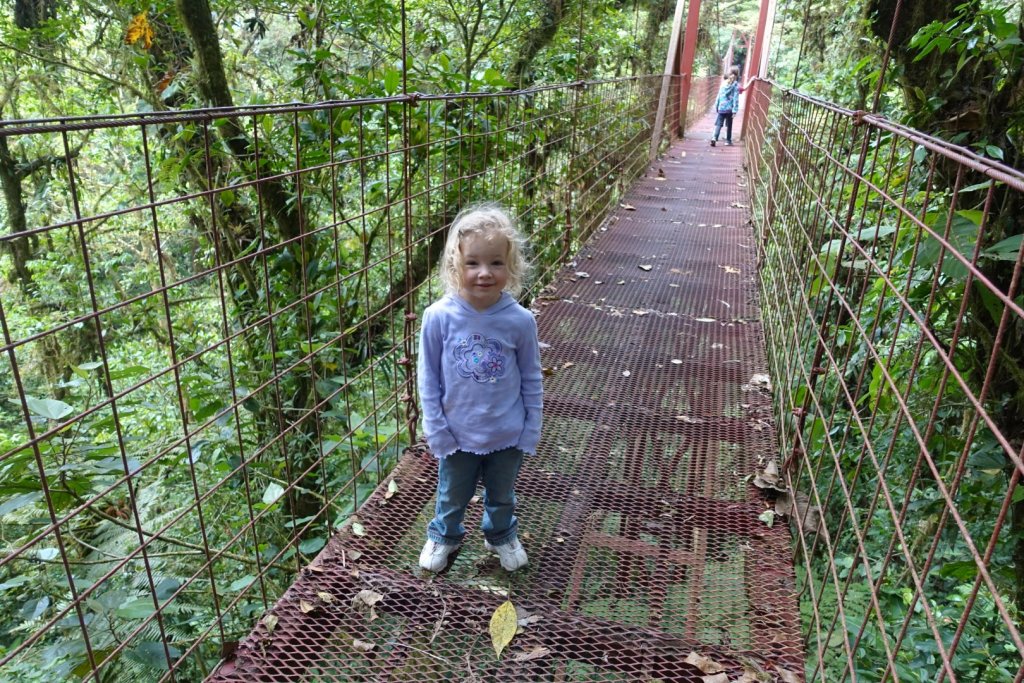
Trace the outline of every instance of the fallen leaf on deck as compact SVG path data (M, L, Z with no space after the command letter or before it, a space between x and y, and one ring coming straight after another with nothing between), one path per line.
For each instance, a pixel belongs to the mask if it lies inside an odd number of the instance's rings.
M377 618L374 606L383 599L383 595L375 591L368 589L363 589L352 598L351 603L354 608L361 612L368 614L370 622ZM324 593L318 593L322 600Z
M376 648L376 644L372 642L358 639L353 639L352 646L357 650L363 652L370 652Z
M358 536L365 536L366 532L365 527L359 522L353 522L351 526L352 533Z
M626 281L624 280L620 280L615 284L619 285L623 285L626 284Z
M672 358L671 363L675 365L679 365L683 363L684 362L680 359L673 359Z
M803 683L802 678L797 674L784 668L777 668L780 678L783 683Z
M763 471L757 473L752 483L759 488L764 489L771 489L783 493L788 491L781 479L776 461L773 459L768 462Z
M819 507L811 505L809 497L803 492L798 491L794 496L789 493L782 493L775 499L775 514L791 517L795 521L800 532L820 533L823 529L823 521Z
M334 601L334 597L332 594L325 591L319 591L317 594L320 599L325 603L331 603Z
M622 372L622 376L627 378L631 376L631 372L627 370Z
M730 207L735 208L749 208L749 206L739 202L734 202L730 204Z
M398 484L396 480L392 479L389 483L387 490L384 496L386 500L391 498L398 492L399 488Z
M300 611L304 614L309 613L315 609L315 605L309 602L304 600L299 600Z
M719 673L718 674L703 676L701 678L702 683L729 683L729 679L726 673Z
M724 269L726 273L731 274L740 274L741 270L732 266L726 265L719 265L720 268Z
M766 510L758 516L758 519L766 524L769 528L773 528L774 523L776 514L774 510Z
M511 601L506 601L499 606L491 616L489 630L496 655L499 659L502 652L514 637L518 626L518 622L515 607Z
M271 614L267 614L262 620L262 622L266 629L268 634L272 634L279 620L277 616Z
M695 666L706 674L715 674L724 671L724 667L710 658L706 657L695 652L690 652L683 662Z
M531 661L537 659L550 655L551 651L548 647L538 646L528 652L520 652L512 656L512 661L521 662Z
M711 322L717 322L717 320L713 318L699 317L701 318L695 318L695 321L700 322L708 323Z
M622 208L628 211L636 211L635 207L629 204L623 203L625 204L620 204L621 208Z
M575 276L582 279L585 279L590 277L589 273L580 271L582 272L577 272L576 271Z
M638 265L639 268L644 271L648 271L652 270L653 266L648 264L644 264L642 265Z
M646 315L650 312L649 311L641 309L633 309L632 313L638 316L642 316Z
M772 387L769 375L765 374L753 374L749 383L752 387L765 389L770 391Z

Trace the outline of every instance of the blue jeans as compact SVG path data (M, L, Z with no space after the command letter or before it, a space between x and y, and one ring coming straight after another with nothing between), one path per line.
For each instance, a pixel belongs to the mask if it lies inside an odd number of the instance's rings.
M475 493L477 482L482 479L484 486L484 509L481 527L488 542L495 546L511 543L517 534L518 521L514 514L516 500L514 485L523 460L523 452L515 447L483 455L459 451L439 460L437 495L434 519L428 524L427 537L438 543L453 545L461 543L465 533L463 521L467 505Z
M732 133L733 112L725 113L718 112L713 137L714 141L718 139L722 125L725 124L726 128L726 141L731 143Z

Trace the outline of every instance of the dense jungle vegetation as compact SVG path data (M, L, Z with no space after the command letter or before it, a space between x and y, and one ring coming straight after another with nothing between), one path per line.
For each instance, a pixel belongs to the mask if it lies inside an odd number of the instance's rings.
M797 573L806 590L808 577L817 575L816 589L803 592L805 627L811 632L811 593L827 616L823 640L809 646L810 665L827 681L856 673L857 680L886 680L884 654L893 647L899 680L937 681L942 667L935 632L945 648L958 641L952 669L960 681L1012 681L1019 677L1020 652L1008 639L1007 618L1019 625L1024 608L1024 497L1013 462L1024 442L1024 328L1014 313L1000 340L994 333L1008 308L962 266L910 224L905 215L917 216L937 234L947 234L953 247L1001 292L1011 292L1024 229L1021 193L888 133L856 136L856 144L828 140L829 125L810 134L818 148L807 150L802 172L826 174L829 154L866 173L862 185L843 180L822 207L796 202L776 216L779 231L823 223L822 214L852 221L850 240L825 227L811 248L819 263L804 294L819 308L801 330L809 337L822 330L830 356L843 364L845 375L831 367L817 385L797 378L787 386L797 408L809 410L800 434L790 434L821 466L816 483L821 500L832 494L832 505L823 511L836 558L833 568L818 555ZM981 157L1024 168L1024 29L1019 2L895 2L872 0L865 3L780 3L774 37L780 47L771 67L778 82L854 109L869 109L968 149ZM974 593L983 580L963 537L992 552L988 565L994 585ZM879 499L876 485L883 472L890 496L909 512L897 523ZM810 114L790 102L791 136L816 128ZM936 351L946 349L971 392L952 380ZM959 530L935 481L943 482L965 521ZM914 557L928 604L916 594L904 553ZM833 304L824 278L833 276L850 310ZM934 458L937 473L921 465L923 448ZM882 72L884 45L893 37L889 66ZM810 474L804 470L799 489L814 492ZM970 403L980 395L990 425ZM869 441L882 461L876 470L868 454ZM937 339L937 347L920 346L926 331ZM839 505L839 486L849 493L850 507ZM955 626L966 610L971 615L961 634ZM909 309L927 324L906 324ZM998 613L995 596L1008 606L1008 616ZM868 530L859 549L855 527ZM826 578L833 569L842 593ZM901 296L888 282L907 284ZM1012 301L1024 302L1018 286Z
M72 592L101 584L81 608L61 616L43 639L4 667L3 676L18 681L78 680L91 669L79 621L87 623L95 662L108 658L101 680L154 679L211 627L215 634L177 671L179 680L200 680L283 589L376 485L409 440L404 305L410 282L427 277L439 231L474 189L445 183L429 197L407 274L387 260L403 237L405 179L386 153L406 136L424 143L463 130L500 130L503 111L435 102L408 111L390 105L304 114L229 119L155 122L141 133L120 128L0 137L0 226L11 236L0 257L4 341L25 340L0 366L0 533L4 552L27 549L0 567L0 657L20 645L68 605ZM399 93L497 92L536 85L661 73L674 4L665 0L408 0L402 61L403 22L398 2L367 0L301 2L173 0L15 0L0 6L0 120L184 112L200 108L389 97ZM1024 34L1018 2L906 1L879 107L887 114L1020 168L1024 146ZM770 76L850 107L871 108L894 5L887 0L812 3L784 0L775 19ZM539 207L529 220L542 227L563 213L555 187L570 143L554 136L549 140L509 138L501 171L526 180L520 202ZM732 38L740 62L758 14L754 0L703 0L697 73L715 74ZM412 192L423 191L430 173L485 177L498 162L471 138L410 159ZM1015 330L999 388L990 398L1003 422L1024 438L1024 331ZM981 520L998 504L985 487L1007 484L1006 460L990 447L971 460L978 478L960 494ZM1015 504L1013 532L1000 556L1007 595L1024 591L1024 500ZM1021 209L1009 195L989 245L1009 255L1021 232ZM978 638L977 681L1011 680L1007 653ZM148 530L168 529L142 560L117 563L141 543L135 522ZM953 407L943 436L951 453L968 435ZM953 596L974 579L966 565L941 576ZM860 644L861 680L874 680L873 643ZM895 587L882 595L893 613L906 609L905 593ZM928 664L907 659L901 676L922 681ZM122 209L194 194L144 215ZM539 99L530 105L556 120L558 102ZM995 258L992 277L1005 279L1012 260ZM340 174L320 165L364 158ZM156 622L152 596L173 601ZM536 249L549 262L562 252L544 243ZM36 449L24 448L30 433L47 435ZM168 282L178 283L166 298L149 294ZM988 321L977 318L980 359ZM288 173L298 165L312 169L298 183ZM229 549L207 568L209 547ZM54 430L65 417L81 414L70 429ZM60 543L36 535L56 526ZM239 452L260 454L242 466ZM273 179L253 191L253 179Z

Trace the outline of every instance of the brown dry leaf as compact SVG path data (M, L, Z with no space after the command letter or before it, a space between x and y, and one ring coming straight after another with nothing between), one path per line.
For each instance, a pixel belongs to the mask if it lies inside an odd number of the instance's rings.
M573 362L566 362L562 364L562 369L567 369L571 368L576 364Z
M315 605L305 600L299 600L300 611L304 614L309 613L315 609Z
M512 656L512 661L517 662L523 662L535 660L552 654L549 648L541 646L536 646L534 649L528 652L519 652Z
M324 569L321 565L317 564L311 564L307 566L308 570L312 572L323 573Z
M648 264L644 264L642 265L638 265L639 268L644 271L651 271L653 267L652 265Z
M723 269L728 274L740 274L741 270L732 266L726 265L720 265L719 267Z
M376 648L376 643L370 641L366 641L358 639L353 639L352 645L354 649L363 652L370 652Z
M152 47L152 41L154 37L154 32L148 20L146 10L133 17L127 28L125 40L125 44L129 45L133 45L141 41L143 49L148 50Z
M352 598L351 603L354 608L368 616L369 620L373 622L377 617L374 606L383 599L383 595L375 591L368 589L362 589L357 595ZM318 593L322 598L324 594Z
M628 211L635 211L636 209L635 207L627 203L622 203L624 204L620 204L621 208L622 208Z
M777 668L780 679L784 683L803 683L803 679L797 674L784 668Z
M357 550L346 550L345 552L347 558L354 561L359 559L362 555L362 552Z
M757 473L753 481L754 485L762 489L772 489L783 493L787 492L785 485L781 480L778 467L776 461L772 458L761 472Z
M702 676L700 680L704 683L729 683L729 679L726 673L719 673L718 674Z
M551 376L555 374L555 370L553 368L549 367L543 367L542 370L542 375L545 376Z
M730 207L735 208L749 208L749 206L745 204L738 202L734 202L730 204Z
M272 614L268 614L261 620L266 629L268 634L272 634L277 625L279 620L277 616Z
M684 661L696 667L706 674L715 674L724 671L724 667L718 663L711 659L695 652L690 652Z
M511 601L505 601L495 610L490 620L489 630L492 640L492 644L499 659L502 652L514 637L518 626L518 621L515 607Z
M324 591L318 591L317 596L325 603L329 604L333 602L335 598L331 593Z
M777 514L787 516L794 520L800 532L820 533L823 529L823 521L819 506L812 506L809 498L805 493L798 491L794 496L788 493L781 493L775 501L775 510Z

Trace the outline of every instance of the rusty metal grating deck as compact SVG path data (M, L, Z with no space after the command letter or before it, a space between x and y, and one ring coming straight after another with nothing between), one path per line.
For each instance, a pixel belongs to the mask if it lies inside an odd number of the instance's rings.
M776 450L770 396L750 380L766 368L757 303L754 239L747 222L741 147L709 148L700 127L694 139L680 142L637 184L620 209L536 303L545 368L545 435L537 457L528 461L517 486L522 539L532 561L527 569L510 576L483 550L481 534L472 532L446 572L435 578L420 573L415 562L433 506L434 460L422 451L408 451L390 477L358 512L363 536L344 528L271 610L271 631L264 621L211 678L218 681L707 681L802 680L803 660L788 528L758 520L767 505L747 477ZM498 662L487 633L490 614L508 595L528 621ZM717 679L686 661L693 652L716 661L727 677ZM467 516L467 529L477 529L482 506L474 502ZM366 589L383 597L371 607L354 598ZM398 483L397 493L387 494L391 479Z

